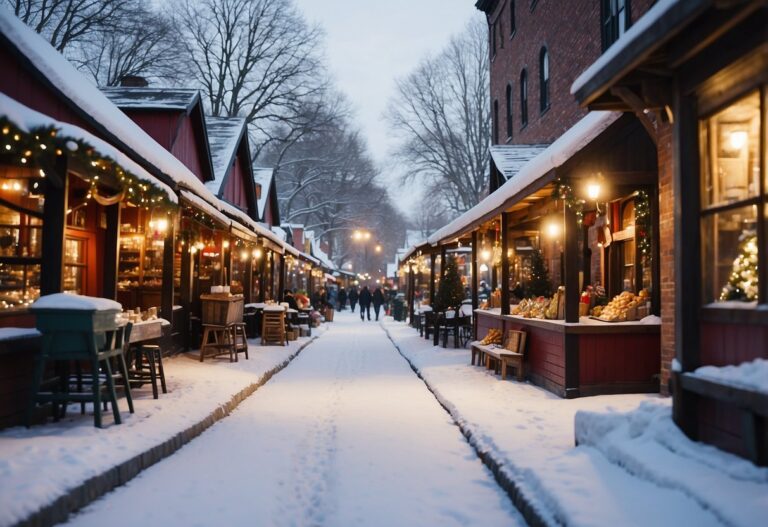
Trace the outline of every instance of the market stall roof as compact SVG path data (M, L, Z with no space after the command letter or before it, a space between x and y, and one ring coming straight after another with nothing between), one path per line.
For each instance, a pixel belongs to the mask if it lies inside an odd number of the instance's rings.
M319 260L321 266L330 271L336 270L337 268L324 251L321 249L319 240L315 239L315 235L313 231L305 231L305 237L309 242L311 253L313 256Z
M178 110L189 112L200 99L200 95L198 89L149 87L119 86L115 87L104 87L100 89L117 107L124 108L168 110Z
M238 117L216 117L206 116L205 120L213 165L214 180L204 184L216 196L221 197L223 190L223 184L237 154L238 147L246 132L246 119Z
M400 259L400 263L404 262L411 258L412 256L420 251L424 251L431 252L432 247L430 243L426 240L422 240L421 242L410 247L403 253Z
M537 144L527 145L511 144L509 145L492 145L489 150L493 161L496 167L504 176L505 180L508 180L516 175L524 165L539 154L549 146L548 144Z
M269 193L272 182L274 170L272 168L260 167L253 167L254 180L257 185L260 185L261 190L260 191L257 202L259 218L263 219Z
M714 0L660 0L652 7L573 82L570 92L583 104L588 104L604 93L620 79L625 72L634 68L647 59L680 31L692 19L714 4Z
M177 203L178 199L174 191L117 148L77 126L56 120L46 115L31 109L0 92L0 115L4 116L22 131L29 132L35 129L51 127L57 129L57 136L61 141L74 140L80 140L92 146L99 155L110 158L123 168L127 172L137 178L150 183L162 190L171 202Z
M515 177L509 180L477 205L429 237L428 242L432 245L451 241L468 232L479 225L493 218L529 194L535 192L548 183L550 179L554 179L554 170L561 166L598 136L621 116L622 112L590 112L548 147L523 166Z
M116 147L151 174L169 184L174 183L180 188L191 190L215 207L218 200L184 164L164 148L116 106L88 79L42 37L6 10L0 10L0 42L24 58L46 87L59 95L63 101L67 101L72 108L97 134Z

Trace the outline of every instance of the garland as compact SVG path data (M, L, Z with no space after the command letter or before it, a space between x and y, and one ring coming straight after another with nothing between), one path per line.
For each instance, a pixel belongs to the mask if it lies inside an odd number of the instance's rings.
M46 167L54 167L55 157L67 155L69 159L85 167L93 167L89 174L81 174L91 184L87 199L93 198L97 201L110 202L116 196L103 196L99 194L102 184L107 180L110 187L118 185L117 194L124 194L125 201L148 210L154 206L173 206L164 190L126 170L114 160L97 152L95 148L83 140L61 137L55 127L37 127L28 132L23 131L5 116L0 116L1 147L0 152L22 166L38 166L41 179L46 177Z
M637 192L635 200L635 218L636 230L635 234L642 257L647 259L649 266L652 260L652 228L649 196L646 191L642 190Z
M568 209L575 213L578 225L582 225L583 219L585 200L576 198L573 188L568 179L557 178L554 182L554 188L551 197L556 200L560 199L563 200Z

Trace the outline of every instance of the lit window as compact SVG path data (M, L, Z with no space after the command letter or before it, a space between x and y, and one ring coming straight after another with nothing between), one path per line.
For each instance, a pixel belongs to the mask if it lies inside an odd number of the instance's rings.
M548 52L545 46L541 48L539 60L539 71L540 101L540 111L543 112L548 108L550 103L549 92L549 63Z

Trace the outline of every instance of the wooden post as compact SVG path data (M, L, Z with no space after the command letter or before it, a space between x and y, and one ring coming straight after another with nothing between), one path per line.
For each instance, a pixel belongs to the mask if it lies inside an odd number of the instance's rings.
M447 258L447 249L445 245L440 246L441 254L441 258L440 277L440 281L442 282L445 276L445 270Z
M180 285L180 301L183 310L180 330L182 338L182 343L185 350L190 349L190 320L192 304L192 268L193 264L191 251L192 245L192 240L190 236L185 236L181 254Z
M651 310L654 315L661 316L661 285L660 262L660 210L658 185L648 190L650 204L651 226L652 230L651 247L651 256L652 262L651 271L652 275L651 280L652 287L651 296Z
M415 308L415 273L412 268L410 262L406 261L408 272L408 284L409 318L409 322L412 326L414 322Z
M223 263L222 267L223 271L223 277L220 283L225 286L230 285L232 281L232 277L231 273L232 269L232 237L227 233L223 234L222 249L222 253ZM225 242L229 242L227 247L225 247Z
M475 312L479 307L479 301L478 286L479 282L478 277L478 267L477 263L478 255L478 234L477 230L472 231L471 244L472 251L471 254L471 291L472 299L473 321L473 334L477 339L477 315Z
M252 290L253 268L253 258L249 254L249 258L245 262L245 268L244 272L243 281L244 303L247 304L253 302L252 297Z
M510 315L510 294L509 283L510 279L509 266L509 258L508 254L509 248L509 241L508 236L510 225L510 217L509 213L503 212L501 216L501 233L500 231L501 240L501 315Z
M56 177L48 178L46 183L44 214L42 233L40 292L41 296L62 292L63 261L67 204L69 183L67 172L67 157L63 155L56 158L54 171Z
M259 262L259 281L260 285L258 298L258 302L264 303L265 299L265 285L266 263L267 254L266 253L266 249L262 248L261 256Z
M278 279L278 290L275 296L275 300L279 302L283 300L283 293L285 289L286 278L286 274L285 255L281 253L280 258L280 273Z
M430 304L434 310L435 290L435 255L433 252L430 256L430 279L429 288Z
M168 228L164 239L163 252L163 261L161 299L161 316L173 324L174 284L174 264L175 242L175 221L168 221Z
M563 282L565 290L565 322L579 323L579 276L578 263L579 257L578 252L579 228L576 214L566 204L563 214L564 221L563 244L564 248L563 253L563 265L564 271Z
M120 228L121 203L116 204L105 207L106 221L106 230L104 240L103 281L102 296L113 300L117 298L117 286Z

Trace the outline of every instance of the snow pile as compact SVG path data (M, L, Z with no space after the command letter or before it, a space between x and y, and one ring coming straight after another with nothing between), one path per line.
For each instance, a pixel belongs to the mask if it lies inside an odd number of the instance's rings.
M638 409L628 413L606 413L578 412L575 421L576 438L580 445L595 448L611 462L623 468L636 477L660 487L680 491L710 511L725 524L745 527L760 524L759 518L768 518L768 468L759 468L751 462L704 444L694 442L687 438L673 422L669 405L652 402L643 402Z
M111 310L122 311L122 305L116 301L104 298L93 297L66 293L56 293L38 298L29 308L35 310L51 309L60 310L77 310L100 311L107 311Z
M0 341L21 339L37 337L41 335L37 329L31 328L25 328L5 327L0 329Z
M696 369L693 375L708 380L717 382L738 388L750 390L766 394L768 394L768 360L759 358L749 362L745 362L738 365L730 365L721 367L711 366L703 366Z
M668 440L660 446L654 445L641 433L635 442L619 438L610 432L622 422L621 412L633 411L643 402L669 415L670 400L643 394L602 396L563 400L540 388L511 380L504 381L484 368L469 366L469 350L434 347L412 328L387 319L383 324L403 356L407 358L469 437L475 447L490 456L503 472L516 482L523 497L546 523L574 526L633 525L673 526L686 525L722 525L732 518L751 520L751 525L759 524L767 502L759 503L749 493L760 487L764 497L768 488L754 480L755 473L746 468L747 463L710 448L687 448L691 443L677 432L670 420ZM614 437L638 454L637 469L626 466L627 455L614 455L601 447ZM589 425L580 424L579 447L574 447L576 414L581 424L585 414L591 416L599 413L605 419L594 417ZM717 506L702 502L702 492L714 494L719 491L728 496L713 501ZM723 458L742 462L729 473L720 473ZM631 429L635 434L642 432L645 420L638 418ZM686 482L671 483L675 470ZM753 480L735 479L732 474L752 475ZM721 491L731 484L740 485L738 491ZM693 480L705 474L709 476L705 484ZM657 477L648 477L650 471L662 471ZM706 464L710 456L719 459ZM690 485L703 487L694 492Z
M169 393L153 400L149 384L133 391L135 414L128 414L125 398L118 401L123 421L121 425L111 425L111 412L104 412L105 429L94 428L92 414L80 415L79 405L72 405L65 419L29 428L17 427L0 431L0 526L14 525L88 480L172 438L181 432L200 422L243 390L262 379L264 375L292 357L309 339L301 338L284 346L258 346L255 340L249 342L249 360L230 363L224 359L199 362L194 353L163 361ZM327 328L323 326L312 331L314 335L321 335Z

